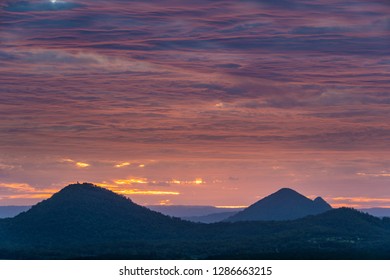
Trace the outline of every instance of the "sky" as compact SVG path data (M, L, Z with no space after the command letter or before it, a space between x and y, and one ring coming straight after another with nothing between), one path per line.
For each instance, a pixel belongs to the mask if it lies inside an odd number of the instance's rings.
M0 2L0 205L30 205L47 198L71 182L91 182L129 197L138 204L246 206L283 187L290 187L311 198L321 196L334 206L367 207L390 207L390 3L386 0L272 0L199 0L195 1L163 0L70 0L12 0Z

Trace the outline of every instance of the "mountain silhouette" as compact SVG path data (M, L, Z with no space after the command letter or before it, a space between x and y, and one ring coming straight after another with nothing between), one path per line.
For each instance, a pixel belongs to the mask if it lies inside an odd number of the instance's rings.
M47 244L53 242L59 244L93 243L97 241L114 239L119 240L154 238L159 238L165 234L175 233L172 227L176 229L186 223L176 218L169 217L133 203L130 199L89 183L69 185L48 199L37 204L29 210L18 215L12 219L6 220L7 228L11 233L11 242L24 243Z
M191 222L169 217L133 203L130 199L89 183L69 185L48 199L39 203L26 212L20 214L14 218L0 219L0 259L309 259L358 259L377 258L388 259L390 255L390 218L379 219L352 209L336 209L298 219L291 220L304 212L324 210L330 207L321 199L310 200L290 189L283 189L252 205L274 210L277 205L284 210L273 215L286 213L288 208L292 214L287 221L266 221L224 222L207 224Z
M333 208L320 197L317 197L314 201L289 188L282 188L276 192L262 199L240 212L226 219L226 221L232 222L243 221L269 221L292 220L304 217L310 215L316 215L332 209Z

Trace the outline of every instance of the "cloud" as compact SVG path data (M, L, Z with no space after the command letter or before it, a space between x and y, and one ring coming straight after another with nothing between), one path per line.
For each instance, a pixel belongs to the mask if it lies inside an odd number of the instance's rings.
M120 179L113 181L118 185L124 185L141 184L146 184L148 183L148 179L144 178L132 178L128 179Z
M92 166L88 163L79 161L76 161L72 159L65 159L67 158L60 160L60 162L66 163L70 163L74 165L75 167L80 168L86 168Z
M128 162L121 162L123 163L119 163L115 165L114 166L114 167L118 168L127 167L125 166L129 166L132 164Z
M76 164L75 165L80 168L85 168L90 167L90 164L82 162L76 162Z
M225 64L219 64L215 65L216 67L221 68L233 69L237 69L241 67L241 65L233 63L229 63Z
M54 188L38 188L34 187L27 183L14 183L0 182L0 200L5 201L9 203L13 201L28 200L28 201L35 200L40 200L48 198L54 193L59 190Z
M124 179L120 179L114 180L114 183L118 185L127 185L144 184L148 184L152 186L161 186L180 185L201 185L207 183L201 178L197 178L193 180L182 180L174 179L163 181L150 180L146 178L141 178L133 177L135 178Z
M390 177L390 172L386 171L382 171L378 173L367 173L361 172L355 173L359 176L372 177Z
M343 207L364 208L373 208L377 207L382 208L388 208L390 204L390 198L385 197L334 197L328 199L333 207Z
M357 203L376 202L381 202L390 203L390 198L381 198L363 197L336 197L332 198L333 201L337 201L350 202Z
M116 190L117 193L125 195L180 195L180 192L172 191L167 191L151 190L147 190L131 189L127 189L125 190Z
M49 11L53 11L72 10L72 9L84 7L84 5L77 3L59 0L54 2L52 1L42 1L44 0L38 1L31 0L29 1L10 1L5 5L5 10L11 12L36 12Z
M9 164L3 163L0 162L0 170L6 170L4 171L11 170L12 170L18 167L18 166L13 165Z
M113 183L96 183L96 185L106 188L116 193L124 195L129 195L129 196L133 195L160 196L169 196L173 195L176 196L182 194L178 191L168 190L137 188L132 188L129 186L140 184L147 184L146 179L139 178L139 179L116 180L113 181Z
M207 196L202 191L210 186L210 197L221 191L218 187L239 188L232 179L213 185L215 180L239 173L241 192L255 197L260 187L269 190L275 185L288 183L287 174L295 174L294 180L323 189L329 179L335 187L340 185L356 194L367 180L375 180L377 192L385 187L386 176L373 177L389 167L382 159L388 155L389 130L388 125L390 47L388 37L389 17L387 1L356 0L336 3L326 0L311 2L302 0L192 1L123 1L81 0L68 2L32 1L1 1L0 40L0 150L4 164L21 167L2 171L1 177L11 181L23 181L35 186L45 186L79 180L112 182L116 178L145 178L145 184L121 185L133 189L181 191L180 198L189 203L192 198L203 204ZM327 177L317 170L317 161L326 162L322 167L328 171L333 164L343 171ZM285 166L276 177L271 166ZM92 168L77 168L77 162L90 164ZM225 190L232 198L227 204L235 204L236 195ZM351 159L365 160L367 166L359 165ZM204 184L193 184L197 177L204 179ZM59 158L69 158L68 162L54 162ZM198 195L187 193L181 189L190 189ZM262 171L261 178L251 174ZM339 161L348 158L343 167ZM156 159L164 163L150 164ZM358 172L372 175L357 176ZM348 184L360 187L353 190ZM183 184L172 183L173 178ZM240 201L244 205L252 201Z
M18 192L34 192L35 190L35 188L34 188L28 184L24 183L0 183L0 187L3 189L2 191L3 193L5 188L6 193L7 191Z

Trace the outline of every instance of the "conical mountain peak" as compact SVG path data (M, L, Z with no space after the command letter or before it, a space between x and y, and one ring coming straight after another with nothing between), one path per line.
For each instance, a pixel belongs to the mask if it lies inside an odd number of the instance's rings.
M331 208L325 201L318 199L314 201L310 199L290 188L282 188L276 192L262 199L235 215L227 219L227 221L244 221L267 220L291 220L301 218L310 215L315 215L331 209Z
M298 192L290 188L282 188L277 191L266 197L279 198L285 197L291 199L296 198L300 198L300 199L305 198L307 198Z
M290 188L285 187L278 190L278 191L273 194L282 193L292 193L299 194L298 192Z
M323 209L325 211L332 209L332 208L322 197L318 197L316 198L315 198L313 202L315 203L318 208L319 209Z

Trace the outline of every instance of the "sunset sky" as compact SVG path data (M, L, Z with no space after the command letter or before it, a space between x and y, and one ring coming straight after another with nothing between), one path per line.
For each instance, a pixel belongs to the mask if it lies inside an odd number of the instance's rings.
M347 205L355 207L390 207L390 2L386 0L321 0L317 1L301 0L199 0L195 1L161 0L132 1L128 0L23 0L0 1L0 205L32 205L72 182L91 182L129 196L134 202L145 205L150 204L246 206L283 187L290 187L310 197L321 196L334 206Z

